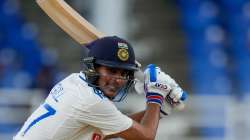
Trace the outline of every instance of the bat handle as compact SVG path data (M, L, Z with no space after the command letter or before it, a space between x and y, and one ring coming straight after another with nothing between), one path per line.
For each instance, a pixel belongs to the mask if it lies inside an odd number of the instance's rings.
M150 75L149 73L150 78L150 82L156 82L157 78L156 67L154 64L150 64L147 66L149 69L149 71Z
M184 91L183 90L182 95L180 99L181 101L185 101L188 97L188 95L186 91Z

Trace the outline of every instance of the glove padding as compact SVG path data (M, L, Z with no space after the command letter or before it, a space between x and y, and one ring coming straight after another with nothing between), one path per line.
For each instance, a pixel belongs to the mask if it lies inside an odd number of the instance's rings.
M179 109L184 107L184 103L181 101L184 101L187 95L185 93L185 97L183 96L184 92L183 91L175 81L175 80L171 78L168 74L164 73L159 67L155 67L155 65L150 64L144 72L144 88L146 95L147 99L147 103L148 102L152 100L149 100L149 95L153 95L150 93L154 93L153 96L156 94L160 95L163 99L162 98L160 102L155 102L161 105L161 117L163 117L170 114L173 108L175 108Z
M145 92L148 93L156 93L160 94L164 98L168 95L171 89L170 87L170 83L171 81L167 75L163 72L161 70L159 67L155 67L154 65L149 65L147 69L144 72L145 79L144 84Z
M161 118L166 117L166 116L171 114L172 110L176 109L179 110L183 110L185 106L184 102L182 101L186 100L186 98L187 94L179 87L175 87L170 93L164 100L162 105L161 108L160 116ZM181 93L181 96L178 100L178 98L180 95Z

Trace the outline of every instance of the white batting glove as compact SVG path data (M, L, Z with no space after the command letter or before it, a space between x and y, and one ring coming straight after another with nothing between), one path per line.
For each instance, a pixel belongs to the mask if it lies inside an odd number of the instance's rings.
M164 73L160 68L152 64L150 64L144 72L145 79L144 83L145 93L146 93L147 101L148 102L158 103L161 107L161 117L163 117L169 115L173 109L177 108L178 109L184 108L185 105L184 105L183 101L187 98L187 94L180 87L176 82L175 80L171 78L168 74Z
M184 101L185 101L187 97L187 93L185 92L178 86L179 87L174 87L168 96L165 97L167 98L165 98L161 107L161 111L160 116L163 117L167 117L165 116L170 115L173 109L181 110L184 109L185 106Z
M160 105L161 106L163 102L167 95L169 95L170 92L172 88L171 89L171 85L173 81L168 75L161 71L161 69L152 64L149 64L144 72L145 79L144 82L145 93L146 92L147 103L155 103Z

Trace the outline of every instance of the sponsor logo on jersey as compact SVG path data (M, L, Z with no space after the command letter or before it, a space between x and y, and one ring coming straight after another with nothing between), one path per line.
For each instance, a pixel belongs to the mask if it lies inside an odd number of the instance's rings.
M92 140L101 140L102 136L99 134L98 133L94 133L92 137Z

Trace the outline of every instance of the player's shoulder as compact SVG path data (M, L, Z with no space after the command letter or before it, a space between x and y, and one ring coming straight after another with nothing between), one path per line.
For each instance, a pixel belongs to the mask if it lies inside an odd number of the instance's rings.
M89 87L86 81L81 80L82 76L83 77L82 73L73 73L71 74L65 78L60 82L59 83L63 85L66 88L72 89L76 89L83 88L87 90Z
M99 102L104 99L106 98L101 91L90 85L87 81L84 74L82 72L78 73L74 73L70 74L70 75L60 82L66 90L67 89L71 91L74 91L75 97L76 95L78 99L84 100L85 104L87 102L93 102L91 103Z

